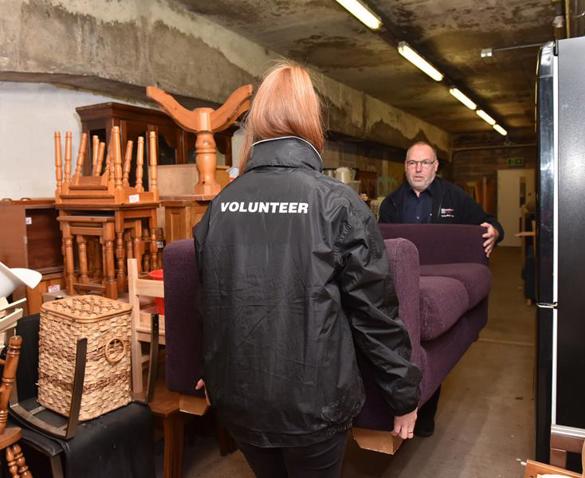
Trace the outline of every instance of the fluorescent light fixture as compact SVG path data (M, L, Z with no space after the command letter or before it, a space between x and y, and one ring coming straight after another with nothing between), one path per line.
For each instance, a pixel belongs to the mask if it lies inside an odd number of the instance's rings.
M498 133L504 136L508 135L507 134L507 131L502 127L498 124L496 124L492 126Z
M382 26L382 22L380 18L371 11L363 4L358 0L336 0L337 2L368 27L373 30L377 30Z
M401 55L420 69L425 73L436 81L440 81L443 79L444 75L441 73L409 46L409 44L403 41L398 44L398 50Z
M454 88L450 88L448 92L462 103L468 108L474 111L477 107L476 103L474 102L459 90L460 89Z
M476 114L489 124L492 126L496 124L496 121L484 111L482 110L478 110L477 109Z

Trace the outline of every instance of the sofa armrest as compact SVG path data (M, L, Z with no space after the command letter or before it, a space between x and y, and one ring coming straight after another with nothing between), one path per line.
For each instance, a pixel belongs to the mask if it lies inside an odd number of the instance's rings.
M487 229L480 226L451 224L379 224L383 239L402 238L411 240L419 251L420 265L451 263L472 262L488 265L488 260L483 249L483 235Z
M411 341L412 351L411 360L421 368L422 353L420 344L421 336L420 311L420 295L419 282L420 276L419 255L416 247L411 241L401 238L389 239L384 241L387 255L389 262L390 273L399 303L399 317L406 326Z
M203 369L202 346L202 323L199 310L197 306L197 293L199 289L199 281L193 240L177 240L165 246L163 258L164 279L166 362L166 383L169 390L192 395L202 395L194 390L195 380L202 376Z

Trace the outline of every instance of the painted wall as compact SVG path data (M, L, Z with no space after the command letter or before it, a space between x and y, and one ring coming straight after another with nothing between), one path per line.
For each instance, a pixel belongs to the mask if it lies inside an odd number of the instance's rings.
M107 96L57 87L49 84L5 82L0 82L0 197L16 199L23 197L54 197L55 181L54 150L53 132L61 131L63 144L65 131L72 131L74 157L79 145L81 130L81 123L75 111L76 107L111 101L125 102Z
M502 148L482 149L459 151L453 153L451 162L446 167L444 172L451 180L465 189L475 183L486 181L488 198L486 209L493 214L497 214L497 173L499 169L522 168L535 168L537 160L537 146L511 147L502 146Z

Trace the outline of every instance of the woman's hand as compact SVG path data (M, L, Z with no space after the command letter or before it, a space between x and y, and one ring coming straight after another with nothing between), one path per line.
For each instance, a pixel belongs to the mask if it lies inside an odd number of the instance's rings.
M196 383L195 388L195 390L199 390L204 389L205 397L206 401L209 406L211 406L211 402L210 401L205 387L205 383L203 379L199 379Z
M400 416L394 417L394 428L392 432L393 436L398 436L403 439L412 439L414 435L414 428L417 417L418 408L407 414Z

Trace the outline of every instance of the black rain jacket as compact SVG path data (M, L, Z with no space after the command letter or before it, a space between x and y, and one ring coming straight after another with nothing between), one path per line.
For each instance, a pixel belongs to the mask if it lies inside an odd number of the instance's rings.
M203 308L204 378L210 399L223 422L237 440L262 447L303 446L324 440L349 426L364 404L364 390L356 359L356 348L374 366L376 380L396 416L415 410L419 399L420 370L409 362L411 349L408 335L397 315L398 308L382 238L375 220L369 209L349 187L321 173L322 160L310 143L294 136L257 142L244 173L225 188L210 204L204 217L194 230Z
M499 231L498 243L504 238L504 229L495 217L485 212L477 202L457 185L436 176L429 188L432 198L432 210L431 223L461 224L478 225L486 221ZM402 207L406 194L410 192L411 186L405 181L397 190L387 196L380 206L379 223L402 223Z

